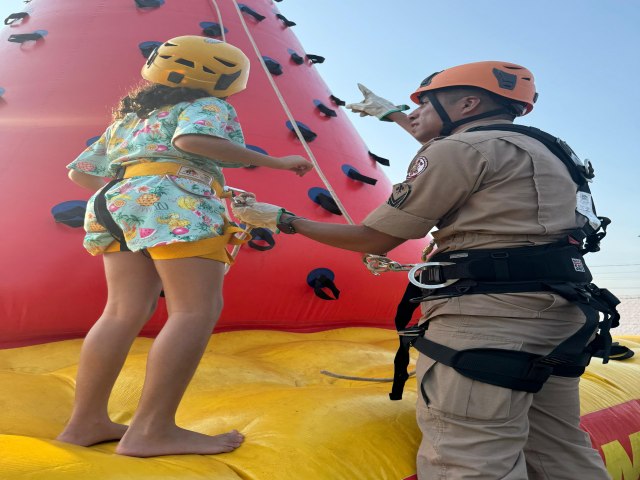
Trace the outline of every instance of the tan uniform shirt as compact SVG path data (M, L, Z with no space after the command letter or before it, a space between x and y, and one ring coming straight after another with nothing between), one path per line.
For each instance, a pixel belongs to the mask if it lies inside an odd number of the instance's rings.
M395 185L388 201L369 214L363 222L366 226L399 238L412 239L423 238L435 226L439 230L432 232L440 252L450 250L511 247L550 243L562 237L583 223L576 214L576 187L565 165L541 143L530 137L514 132L496 131L462 132L444 138L436 139L423 146L410 164L405 181ZM512 316L515 309L501 301L515 294L501 295L469 295L454 306L447 299L426 302L429 315L447 313L499 315ZM549 294L516 294L526 303L544 297L549 301ZM470 123L465 129L480 125L511 122L491 120Z

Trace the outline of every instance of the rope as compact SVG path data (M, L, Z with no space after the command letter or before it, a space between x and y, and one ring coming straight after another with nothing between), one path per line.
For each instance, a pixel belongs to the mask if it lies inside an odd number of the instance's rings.
M217 4L216 0L211 0L211 4L214 8L217 14L218 18L218 20L221 30L222 41L226 43L226 39L224 25L222 19L221 13Z
M320 373L331 377L340 379L349 380L360 381L383 382L393 382L393 378L371 378L354 376L350 376L338 374L333 373L325 370L321 370ZM409 372L409 377L415 376L416 371L411 371L413 372Z
M353 225L354 222L339 199L336 193L325 176L320 167L308 144L304 139L291 112L288 107L280 91L272 77L257 45L244 19L236 0L232 0L246 34L259 60L274 91L294 130L302 144L304 149L314 166L316 171L333 198L344 217L349 224Z

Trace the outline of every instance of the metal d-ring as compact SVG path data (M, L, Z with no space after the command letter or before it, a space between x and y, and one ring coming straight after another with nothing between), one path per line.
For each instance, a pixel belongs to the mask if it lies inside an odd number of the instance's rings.
M434 266L439 266L454 265L454 262L426 262L417 264L409 271L408 276L410 282L415 285L423 289L437 289L445 287L450 285L458 281L460 279L451 279L447 280L443 283L439 284L424 284L420 282L416 279L416 275L421 271L427 268Z

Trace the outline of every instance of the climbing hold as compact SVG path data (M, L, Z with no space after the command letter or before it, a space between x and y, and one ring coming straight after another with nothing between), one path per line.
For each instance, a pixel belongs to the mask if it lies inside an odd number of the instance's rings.
M219 23L211 22L201 22L200 27L204 30L202 30L205 35L213 37L218 37L222 36L222 28ZM228 30L225 26L224 33L228 33Z
M343 215L340 209L328 190L320 187L314 187L308 190L308 194L309 198L316 203L329 212L336 215Z
M267 56L262 56L263 59L266 65L269 72L274 75L280 75L283 73L282 68L279 62Z
M308 273L307 280L307 283L314 291L315 295L324 300L338 300L340 295L340 291L336 286L334 280L335 280L335 276L334 272L326 268L317 268ZM325 289L330 291L333 295L333 297L328 294Z
M354 167L345 163L341 168L343 172L350 178L357 181L368 184L372 185L376 184L378 180L374 178L366 176L362 174Z
M83 226L87 202L82 200L73 200L60 203L51 208L51 212L56 223L62 223L71 227L75 228Z
M339 106L343 106L346 105L346 102L333 95L330 95L330 98L335 104Z
M297 24L294 22L289 20L281 14L276 14L276 18L277 18L282 21L286 28L287 27L295 26Z
M388 159L381 157L378 156L369 151L368 153L370 157L371 158L378 163L385 166L390 166L390 163Z
M292 61L297 64L300 65L304 63L304 59L299 55L292 49L288 49L288 54L289 52Z
M314 132L302 122L296 121L297 126L305 141L309 142L313 141L318 135ZM293 132L296 133L290 121L287 121L286 124L287 128Z
M138 45L141 52L144 57L147 58L152 54L155 49L161 45L162 45L162 42L158 41L144 41L146 42L142 42Z
M239 9L243 12L246 13L251 16L259 22L265 19L266 17L258 13L247 6L243 4L238 4Z
M337 115L336 111L326 106L319 100L316 99L313 101L316 106L317 109L325 115L329 117L336 117Z
M307 54L306 57L309 60L313 63L322 63L325 61L325 57L319 56L320 55Z
M17 13L13 13L8 16L4 21L5 25L11 25L19 20L29 17L29 14L26 12L21 12Z
M275 245L275 240L272 233L269 229L261 227L256 227L258 228L253 228L250 232L252 238L247 244L252 248L261 251L266 251L272 249Z
M138 8L155 8L160 6L164 4L164 0L134 0Z
M91 145L100 139L100 137L99 135L90 138L86 140L85 144L87 147Z
M268 156L268 152L262 148L254 145L245 144L246 148L257 152ZM257 168L257 166L255 165L246 165L244 168L250 169Z
M39 30L31 33L23 34L17 34L11 35L6 39L10 42L19 43L24 43L28 41L36 41L42 39L48 32L44 30Z

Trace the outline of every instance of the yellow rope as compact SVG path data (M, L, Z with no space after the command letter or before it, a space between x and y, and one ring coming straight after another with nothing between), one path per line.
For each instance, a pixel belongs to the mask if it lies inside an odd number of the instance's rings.
M294 130L302 144L304 149L314 166L316 171L333 198L338 207L348 223L353 225L354 223L321 169L317 161L308 144L304 139L293 116L286 103L280 91L272 77L257 45L244 19L236 0L232 0L244 29L247 35L273 89Z

